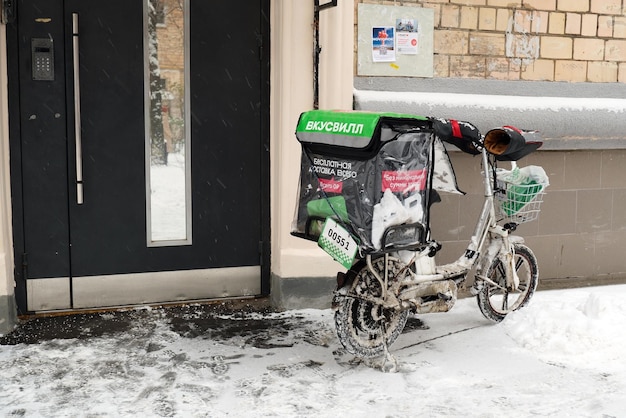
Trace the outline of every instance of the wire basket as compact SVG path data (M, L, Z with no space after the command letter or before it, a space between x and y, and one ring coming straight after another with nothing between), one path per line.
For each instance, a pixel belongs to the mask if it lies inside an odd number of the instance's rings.
M497 187L494 195L495 199L495 209L499 220L506 222L513 222L519 224L533 221L538 218L545 191L545 185L534 182L517 184L502 178L497 178Z

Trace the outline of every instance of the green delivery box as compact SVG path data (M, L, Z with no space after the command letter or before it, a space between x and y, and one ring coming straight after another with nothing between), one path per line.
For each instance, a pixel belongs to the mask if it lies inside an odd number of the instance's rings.
M301 167L296 211L292 225L292 235L317 241L327 218L332 219L346 229L358 244L362 252L380 251L393 244L402 235L412 241L422 241L425 237L428 205L435 137L430 119L417 116L366 112L313 110L302 114L296 130L296 136L302 146ZM408 228L398 233L397 225L413 225L410 233Z

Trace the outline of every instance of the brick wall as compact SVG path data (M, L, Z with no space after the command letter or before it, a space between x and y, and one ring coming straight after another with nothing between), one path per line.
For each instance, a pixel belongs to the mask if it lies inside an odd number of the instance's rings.
M583 82L626 82L626 0L426 0L387 1L379 0L357 0L364 3L424 7L433 9L435 13L434 44L434 77L476 78L484 79Z
M181 70L184 66L184 50L183 46L184 34L184 21L182 8L178 0L163 0L164 6L164 24L157 25L158 51L159 65L162 70Z
M185 35L184 26L184 13L182 3L178 0L160 0L160 2L153 0L153 4L160 4L163 12L162 21L158 23L156 28L158 43L159 76L165 81L165 89L168 93L162 95L162 113L163 133L169 153L175 149L177 145L183 141L185 136L185 123L184 108L185 104L184 89L184 78L185 56L184 39Z

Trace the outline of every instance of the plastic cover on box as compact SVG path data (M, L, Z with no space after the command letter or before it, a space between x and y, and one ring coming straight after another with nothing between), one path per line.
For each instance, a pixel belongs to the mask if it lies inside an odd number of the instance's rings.
M297 204L291 234L308 239L317 240L327 217L335 218L348 230L359 245L361 252L373 252L397 248L409 248L427 240L429 203L432 189L458 192L456 181L445 149L435 134L430 119L415 116L385 113L323 111L317 110L301 114L295 135L302 144L301 170Z

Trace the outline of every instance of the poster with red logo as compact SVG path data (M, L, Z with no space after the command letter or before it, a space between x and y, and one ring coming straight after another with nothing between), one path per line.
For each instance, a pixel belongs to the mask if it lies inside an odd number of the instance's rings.
M383 26L372 28L372 56L373 62L393 62L396 60L395 49L395 28L392 26L387 27Z
M415 19L396 19L396 38L397 53L405 55L417 55L419 46L418 39L418 25Z
M326 193L337 194L343 193L342 192L343 181L338 181L333 178L327 179L319 178L319 184L320 190Z
M396 171L382 171L382 186L381 188L383 192L388 189L394 193L407 193L425 190L427 169L422 169L420 170Z

